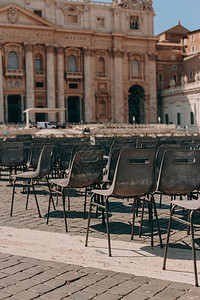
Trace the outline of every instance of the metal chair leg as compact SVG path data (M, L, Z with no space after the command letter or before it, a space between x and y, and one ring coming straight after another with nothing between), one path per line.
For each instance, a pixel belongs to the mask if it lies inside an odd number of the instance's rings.
M27 187L27 192L26 205L26 211L28 208L28 203L30 191L30 180L28 180Z
M65 190L63 187L62 191L62 195L63 209L64 220L65 224L66 232L68 232L67 223L66 213L65 206Z
M139 236L141 239L142 229L143 219L144 213L144 209L145 203L143 200L142 206L141 219L140 223Z
M85 187L85 191L84 204L84 208L83 219L87 218L86 217L86 208L87 194L87 187Z
M158 232L160 243L160 247L163 248L162 239L161 235L160 230L159 222L157 212L155 201L155 199L153 195L152 194L152 199L154 210L154 214L156 218L156 220Z
M195 282L195 286L198 286L198 282L197 269L196 258L196 254L194 240L194 236L193 221L193 211L191 211L190 216L190 225L191 229L192 245L192 250L193 262L194 270Z
M166 264L167 256L168 252L169 242L171 227L171 222L173 214L175 207L175 205L173 205L171 210L170 215L168 227L167 239L165 249L163 264L162 269L165 270L166 268Z
M33 182L33 180L31 180L31 184L33 191L34 195L37 208L40 219L41 217L41 215L38 202L37 199L35 190Z
M51 191L49 181L47 176L46 178L47 184L49 191L49 192L53 206L54 210L56 210L56 209L53 198Z
M108 197L106 197L105 205L106 219L106 224L107 232L108 242L109 254L110 258L112 256L111 251L111 246L110 237L109 226L108 211L108 206L109 208L108 201Z
M133 212L132 227L131 236L131 240L133 240L134 233L134 229L135 217L135 211L136 201L138 200L134 199L133 206Z
M68 203L68 213L70 210L70 203L69 190L69 186L67 189Z
M92 204L93 199L95 195L96 194L92 194L90 201L89 211L88 218L87 230L85 244L86 248L88 244L89 232L90 222L91 218Z
M49 222L50 208L51 202L51 196L49 193L49 201L48 206L47 219L47 225ZM50 192L51 194L51 191Z
M105 225L105 211L103 207L102 210L102 225ZM104 205L104 196L100 196L101 198L101 204Z
M12 195L11 208L10 216L12 217L13 207L14 201L15 187L16 179L15 177L13 184L13 190Z

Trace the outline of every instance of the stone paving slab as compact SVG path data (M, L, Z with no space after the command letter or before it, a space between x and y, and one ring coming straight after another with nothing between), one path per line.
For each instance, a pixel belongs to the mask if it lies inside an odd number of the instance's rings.
M142 277L124 274L119 272L107 272L104 269L100 277L101 270L94 268L85 268L81 266L56 262L46 260L42 260L0 253L0 261L5 262L11 260L14 268L16 265L23 266L16 272L16 281L10 280L11 276L5 267L2 271L5 275L6 280L2 281L0 278L1 285L0 290L0 299L18 299L22 300L33 299L98 299L122 299L126 300L133 299L173 299L199 299L199 289L189 285L182 285L180 289L180 284L169 281L164 281L147 277ZM27 279L20 275L36 267L41 270L39 274L32 273L31 278ZM58 279L57 270L62 269L62 279ZM23 269L24 261L29 262L29 269ZM53 274L54 278L48 278L49 271ZM75 272L79 276L74 277Z

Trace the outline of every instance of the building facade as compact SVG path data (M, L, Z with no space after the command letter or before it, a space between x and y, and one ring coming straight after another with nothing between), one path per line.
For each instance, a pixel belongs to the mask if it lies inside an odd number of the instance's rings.
M162 122L167 124L171 123L184 128L190 131L200 131L200 30L198 30L191 32L182 26L179 24L168 30L162 33L158 36L157 51L157 84L158 106L158 115L162 118Z
M136 123L152 123L156 121L157 115L156 76L156 39L154 35L154 13L151 0L124 0L107 3L84 0L75 1L61 0L3 0L0 4L0 122L25 122L23 111L28 108L63 108L63 113L61 119L55 114L49 115L42 113L31 116L31 122L45 120L75 123L80 122L118 122L132 123L134 118Z

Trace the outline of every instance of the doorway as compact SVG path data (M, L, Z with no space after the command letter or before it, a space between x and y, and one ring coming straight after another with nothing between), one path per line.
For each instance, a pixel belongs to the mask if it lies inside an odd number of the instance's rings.
M68 107L67 105L68 113L68 122L71 123L79 123L80 121L80 100L78 96L70 96L70 98L69 96L67 100L68 102Z
M137 124L144 124L145 122L145 101L144 90L141 86L135 85L129 89L128 108L129 106L129 123L132 124L135 122Z
M20 95L9 95L7 100L8 102L8 122L11 123L18 123L22 122L21 104L21 99Z

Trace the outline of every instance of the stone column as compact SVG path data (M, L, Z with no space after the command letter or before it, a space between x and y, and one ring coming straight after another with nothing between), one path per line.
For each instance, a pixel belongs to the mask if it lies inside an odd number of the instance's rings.
M64 89L64 54L63 49L64 48L61 47L57 48L57 84L58 94L57 92L58 100L58 108L62 108L63 110L63 112L60 113L60 120L59 120L62 124L65 120L65 110L64 110L65 106Z
M91 91L92 80L91 75L91 57L92 53L91 49L87 48L88 49L84 49L84 94L85 92L84 101L84 114L85 112L84 121L86 122L90 122L92 117L92 103L93 99Z
M114 122L118 123L122 123L123 121L124 102L123 97L123 58L123 52L119 50L115 50L113 51L114 79L114 99L113 103L114 107Z
M50 108L55 108L55 83L54 64L54 47L52 46L48 46L46 47L47 55L47 107ZM48 115L48 120L51 121L55 121L55 113L53 113Z
M149 87L149 118L147 118L149 121L149 123L157 123L157 99L156 80L156 54L152 52L148 52L147 54L149 59L149 70L150 70L148 79Z
M2 62L3 50L3 46L4 45L0 44L0 122L5 122L4 109L4 104L3 87L3 67Z
M26 68L26 107L29 108L33 108L35 107L34 98L34 77L33 58L33 52L32 45L28 44L26 46L25 44L26 58L25 56ZM34 116L32 121L35 121L35 114Z

